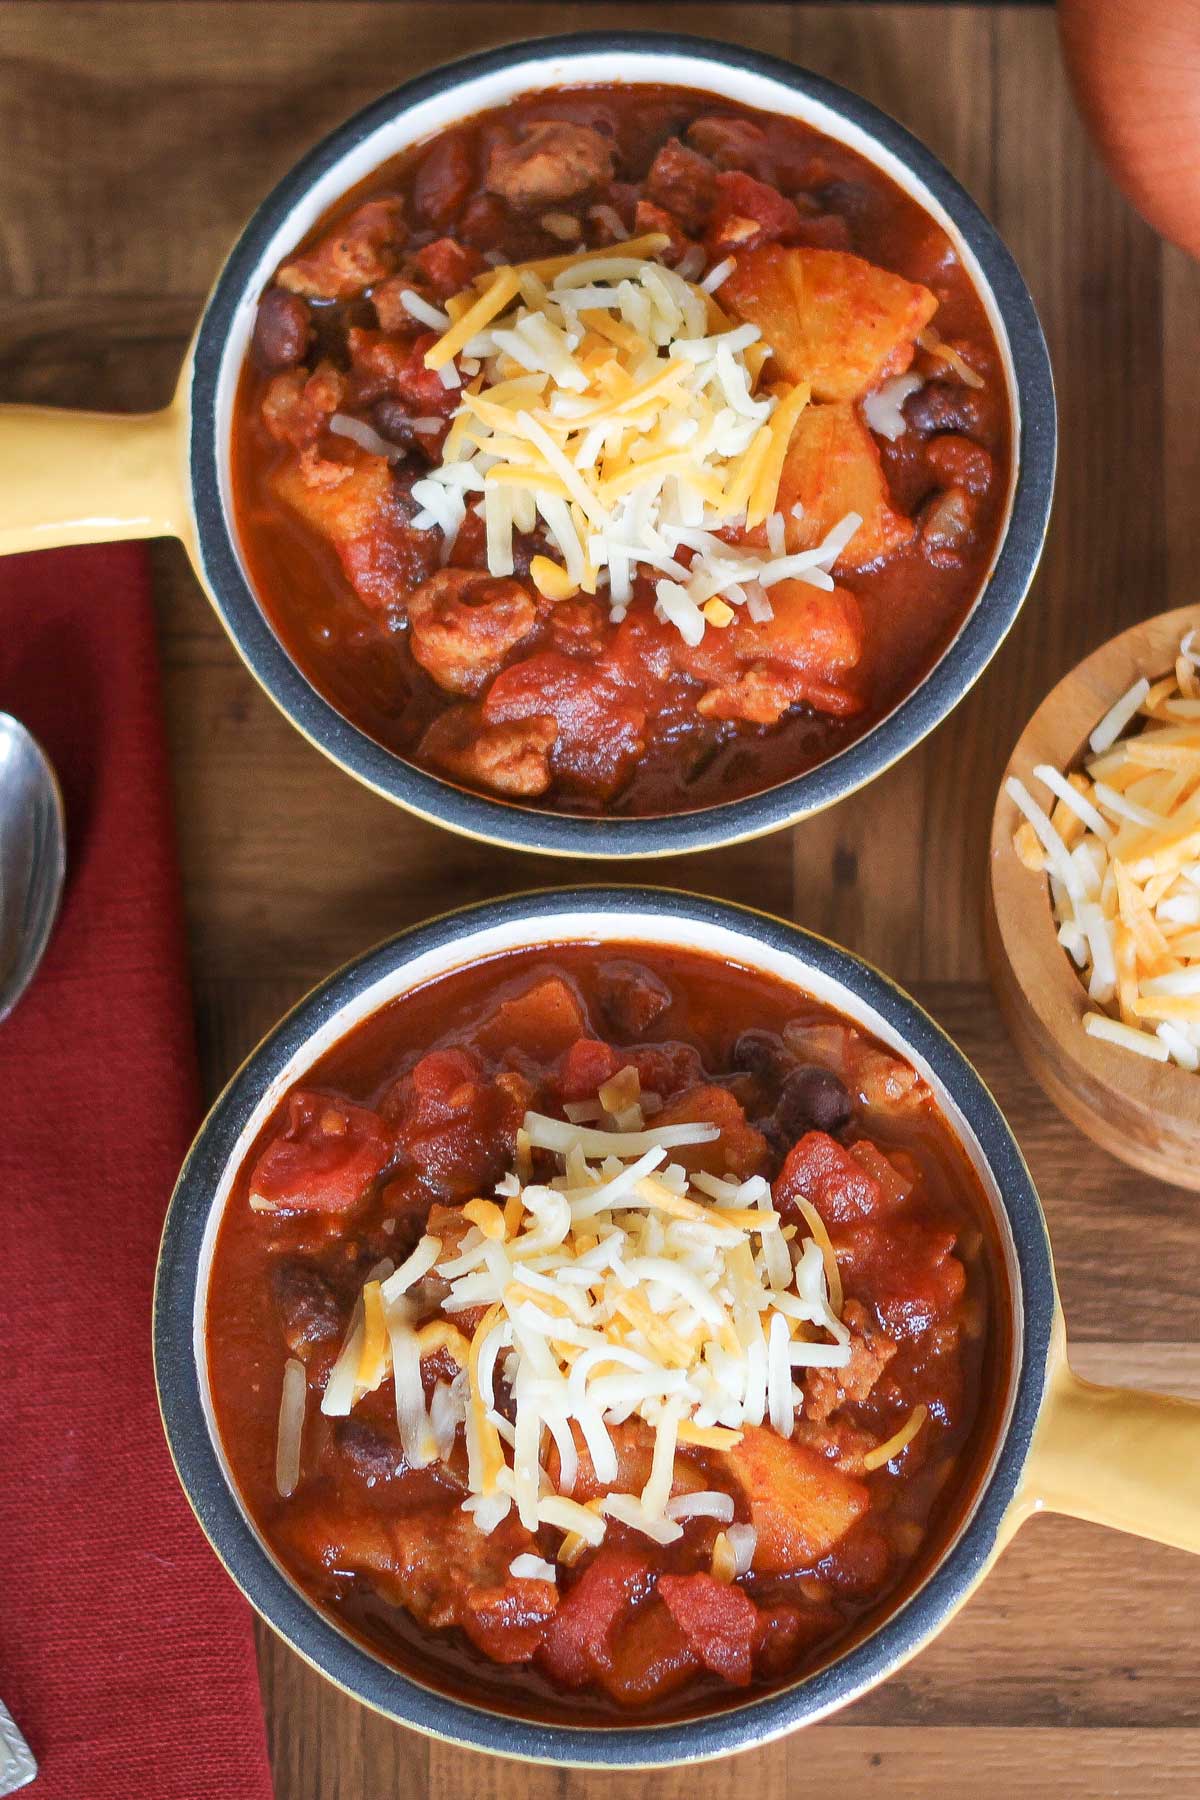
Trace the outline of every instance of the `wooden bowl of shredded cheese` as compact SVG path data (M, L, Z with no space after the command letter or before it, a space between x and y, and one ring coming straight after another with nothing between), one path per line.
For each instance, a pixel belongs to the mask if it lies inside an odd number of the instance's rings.
M1010 760L992 819L987 937L993 980L1007 1024L1030 1070L1062 1111L1112 1154L1159 1177L1200 1191L1200 605L1146 620L1098 649L1059 683L1030 720Z

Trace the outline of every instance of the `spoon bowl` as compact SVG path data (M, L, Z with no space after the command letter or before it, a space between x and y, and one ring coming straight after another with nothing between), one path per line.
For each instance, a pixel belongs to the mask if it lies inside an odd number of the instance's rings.
M51 935L65 879L66 858L64 812L60 790L52 766L38 743L20 722L7 713L0 713L0 1022L11 1013L34 976Z

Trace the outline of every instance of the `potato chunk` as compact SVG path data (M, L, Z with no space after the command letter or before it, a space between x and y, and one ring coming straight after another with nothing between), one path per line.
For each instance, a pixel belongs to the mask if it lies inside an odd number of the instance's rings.
M868 1509L869 1497L865 1484L843 1473L809 1446L784 1439L766 1427L746 1427L741 1442L727 1453L730 1465L745 1489L757 1535L753 1567L757 1574L781 1573L817 1564Z
M817 401L853 400L863 396L887 376L904 371L911 363L915 341L938 307L932 291L847 252L770 244L738 254L734 271L721 288L721 302L743 320L758 324L771 348L779 375L791 382L807 380Z
M800 416L793 431L779 485L777 507L784 517L788 550L793 552L815 547L848 512L858 513L863 521L833 566L838 572L860 570L908 543L916 530L911 520L893 508L877 445L852 402L807 407ZM797 503L803 509L800 518L793 516Z

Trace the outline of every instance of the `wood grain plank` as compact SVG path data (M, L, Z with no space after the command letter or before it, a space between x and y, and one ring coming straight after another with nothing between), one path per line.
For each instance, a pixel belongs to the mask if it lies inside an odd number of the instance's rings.
M1161 247L1108 186L1075 121L1056 59L1050 13L1032 8L524 3L454 8L453 53L551 30L658 24L774 50L848 83L917 130L988 209L1022 261L1045 321L1059 380L1063 450L1055 522L1042 572L1019 626L981 685L924 747L866 792L796 831L716 856L621 866L620 879L665 881L759 904L830 933L907 981L979 1066L1015 1127L1047 1207L1076 1366L1092 1378L1200 1395L1200 1253L1188 1196L1133 1175L1071 1130L1016 1064L982 977L978 924L990 793L1024 717L1067 664L1132 617L1191 599L1200 541L1196 266ZM162 403L220 257L255 202L313 139L382 89L448 55L447 7L436 0L375 4L49 0L36 7L0 0L0 397L136 410ZM939 1800L1178 1794L1200 1790L1195 1634L1200 1562L1069 1520L1045 1519L1027 1529L943 1635L889 1683L829 1723L761 1752L697 1770L613 1777L514 1767L433 1743L384 1722L338 1693L260 1626L260 1661L278 1800L598 1797L727 1800L751 1783L762 1800L828 1790ZM241 667L176 546L153 549L201 1051L210 1093L307 986L368 943L434 911L479 896L605 876L605 869L495 853L413 821L355 786L295 736Z

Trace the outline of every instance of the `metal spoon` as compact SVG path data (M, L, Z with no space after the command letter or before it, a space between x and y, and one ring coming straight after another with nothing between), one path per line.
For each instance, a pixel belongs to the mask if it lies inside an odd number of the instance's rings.
M10 1014L34 976L51 934L65 878L65 832L62 800L55 774L44 752L26 728L8 713L0 713L0 1022Z

